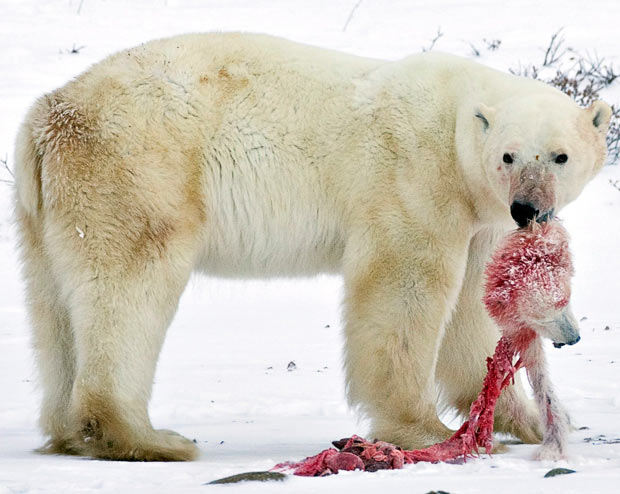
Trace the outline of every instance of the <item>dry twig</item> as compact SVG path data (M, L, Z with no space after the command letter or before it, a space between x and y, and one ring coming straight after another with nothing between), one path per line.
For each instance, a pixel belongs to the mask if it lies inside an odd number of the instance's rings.
M543 62L544 67L553 65L559 61L566 53L566 49L561 49L564 42L564 38L559 36L563 29L564 28L560 28L557 32L552 35L549 45L546 50Z
M356 4L353 7L342 29L342 32L345 32L355 13L358 8L362 2L364 0L358 0Z
M8 165L8 154L7 156L6 154L4 159L0 159L0 164L5 171L10 175L11 179L0 179L0 182L6 183L11 185L15 183L14 182L15 177L13 172Z
M424 48L423 46L422 50L423 52L432 51L436 43L444 34L445 33L441 32L441 28L439 26L435 37L432 39L431 43L428 48Z

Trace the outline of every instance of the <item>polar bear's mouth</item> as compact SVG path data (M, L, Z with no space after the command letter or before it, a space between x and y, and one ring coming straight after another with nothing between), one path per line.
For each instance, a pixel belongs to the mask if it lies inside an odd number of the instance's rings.
M577 337L577 339L573 341L565 343L559 342L553 342L553 346L556 348L561 348L566 345L573 345L577 343L580 341L580 337Z
M520 228L526 227L530 222L534 220L539 223L546 222L553 218L554 209L551 209L541 214L540 210L530 203L515 200L511 205L510 211L512 217Z
M552 209L541 215L538 215L536 219L537 222L540 223L546 222L552 220L554 216L554 209Z

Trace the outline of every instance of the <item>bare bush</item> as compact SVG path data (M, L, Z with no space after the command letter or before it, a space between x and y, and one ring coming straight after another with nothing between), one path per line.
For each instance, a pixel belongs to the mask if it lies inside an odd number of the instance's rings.
M0 159L0 164L1 168L6 175L10 176L10 178L0 178L0 182L10 184L10 185L14 184L14 174L13 172L8 165L8 154L7 156L6 154L4 159Z
M600 97L600 92L615 82L620 76L617 67L596 55L582 55L569 48L564 48L564 39L560 36L561 30L553 34L547 48L541 66L533 64L524 66L509 70L513 74L540 80L557 88L573 98L577 103L583 106L588 106ZM616 162L620 156L620 106L612 104L612 115L607 140L609 156L608 163ZM570 57L565 56L570 53Z
M493 39L489 40L483 37L482 42L488 51L494 51L498 50L501 44L501 40L497 39ZM479 47L473 44L475 43L468 42L471 49L471 55L475 57L480 57L482 53L481 49L477 48Z
M423 52L432 51L436 43L444 34L441 30L441 27L438 27L436 36L433 38L429 46L427 47L423 47L422 50Z
M471 52L474 57L480 57L481 54L479 49L472 43L469 43L470 47L472 51Z
M564 29L562 28L552 35L550 42L546 50L543 62L543 66L552 66L561 60L566 53L566 49L563 48L564 40L563 36L561 36L561 31Z
M488 40L485 38L483 38L483 42L485 43L488 50L490 51L494 51L498 50L500 46L502 41L500 39L496 39Z
M59 53L62 54L69 54L73 55L80 54L81 50L85 48L87 46L83 45L77 46L74 42L71 49L59 49Z

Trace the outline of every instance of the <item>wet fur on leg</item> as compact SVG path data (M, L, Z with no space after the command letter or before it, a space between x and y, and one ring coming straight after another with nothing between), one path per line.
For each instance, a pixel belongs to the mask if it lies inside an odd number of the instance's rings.
M65 444L61 444L69 454L76 454L111 460L138 461L186 461L196 459L198 455L198 448L193 442L174 432L166 430L157 430L143 431L138 435L132 427L122 421L116 408L103 400L96 400L97 404L90 402L90 412L81 414L73 423L73 428L76 432L72 436Z

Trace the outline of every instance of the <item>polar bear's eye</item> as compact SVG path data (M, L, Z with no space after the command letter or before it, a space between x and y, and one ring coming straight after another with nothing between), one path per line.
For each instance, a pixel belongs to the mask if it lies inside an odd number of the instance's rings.
M555 160L555 163L559 164L563 164L567 162L568 158L569 157L565 154L561 154L557 156Z
M513 163L513 159L511 155L509 153L505 153L503 156L503 162L509 164Z

